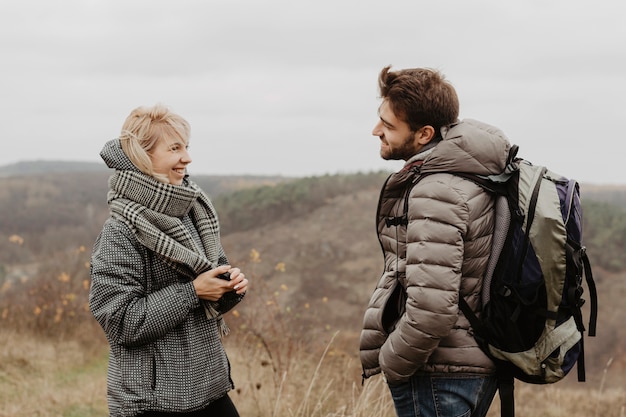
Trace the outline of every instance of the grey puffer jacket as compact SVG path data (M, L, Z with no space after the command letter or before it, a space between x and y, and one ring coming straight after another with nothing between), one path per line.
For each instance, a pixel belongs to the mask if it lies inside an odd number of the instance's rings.
M479 348L471 333L469 323L458 307L459 296L464 297L472 309L480 314L480 291L490 249L493 226L493 198L477 185L450 172L470 173L484 175L500 173L506 165L510 144L500 129L472 120L465 120L442 130L443 140L433 148L415 156L398 172L391 175L382 189L377 212L377 230L384 257L384 271L366 309L360 341L360 353L364 379L382 372L390 385L403 383L416 373L490 374L495 371L494 365ZM412 188L417 175L425 175ZM409 189L407 208L404 198ZM406 213L406 222L401 221Z
M220 337L217 320L208 318L189 278L175 271L158 256L140 243L127 224L115 218L108 218L94 245L91 263L91 285L89 302L92 313L103 329L110 346L107 388L109 410L112 417L131 417L148 410L171 412L189 412L204 408L211 402L225 395L234 386L230 376L230 365ZM126 158L116 141L107 144L108 155L107 164L116 169L136 169ZM225 313L236 305L243 297L228 292L219 301L218 308L221 313ZM190 216L181 219L201 248L202 244ZM220 258L210 260L217 264L227 264L225 253L220 249Z

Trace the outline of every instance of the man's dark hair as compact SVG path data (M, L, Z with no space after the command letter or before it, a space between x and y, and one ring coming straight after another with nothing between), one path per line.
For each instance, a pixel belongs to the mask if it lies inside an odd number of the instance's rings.
M416 131L426 125L431 125L437 132L442 127L453 123L457 120L459 113L459 101L454 87L445 79L444 75L435 70L425 68L405 69L397 71L390 71L391 66L386 66L379 74L379 86L381 97L387 100L396 117L403 119L408 124L412 131Z

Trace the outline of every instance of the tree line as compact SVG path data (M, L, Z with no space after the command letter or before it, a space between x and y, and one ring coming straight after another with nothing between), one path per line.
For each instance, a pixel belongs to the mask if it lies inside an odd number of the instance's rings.
M106 202L107 181L110 172L56 173L48 175L0 178L0 265L31 262L44 258L68 247L86 246L90 247L108 214ZM379 190L389 173L384 171L364 173L328 175L293 179L278 177L219 177L199 176L193 179L210 195L219 214L223 234L245 231L259 226L295 219L328 203L333 197L352 194L364 190ZM626 270L626 258L622 255L626 244L626 186L607 189L590 188L586 194L583 186L584 240L594 264L610 271Z

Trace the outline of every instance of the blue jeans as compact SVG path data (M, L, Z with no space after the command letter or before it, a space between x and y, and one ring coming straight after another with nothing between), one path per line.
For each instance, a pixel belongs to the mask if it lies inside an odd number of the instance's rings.
M389 386L396 411L398 417L484 417L487 413L498 386L496 377L487 375L482 376L474 375L415 375L407 382L399 385Z

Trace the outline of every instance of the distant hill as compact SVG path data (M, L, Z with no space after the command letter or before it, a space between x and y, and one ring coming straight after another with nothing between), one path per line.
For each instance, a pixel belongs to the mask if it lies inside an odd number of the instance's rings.
M102 172L107 170L107 167L102 163L78 161L61 161L39 160L33 161L23 161L7 165L0 166L0 177L22 176L42 174L76 172Z
M110 174L111 170L107 168L105 164L100 162L47 160L31 160L0 166L0 178L26 176L32 176L62 173L87 173ZM208 193L213 196L226 192L235 191L252 187L267 185L272 185L293 180L296 177L241 175L196 175L191 168L192 179L197 183ZM583 199L606 202L626 207L626 183L622 185L596 185L582 183L581 190Z
M112 172L103 162L72 161L50 160L33 160L31 161L21 161L16 163L0 166L0 177L34 175L41 174L64 173L87 172ZM260 179L261 184L265 181L269 183L278 180L282 181L290 179L292 177L253 175L229 175L219 176L199 174L195 174L192 166L190 172L194 178L207 177L215 177L247 179L257 183L256 178Z
M581 190L581 198L583 201L588 200L600 201L621 206L626 208L626 185L597 185L581 184L580 188Z
M82 186L78 184L78 189L94 190L101 196L106 195L107 179L112 172L103 162L65 161L35 160L37 161L26 161L0 166L0 178L35 178L39 181L56 183L63 187L59 182L63 182L68 185L73 182L72 175L80 173L83 182ZM265 185L272 185L291 180L294 178L279 176L230 175L195 175L191 169L191 178L212 197L228 192Z

